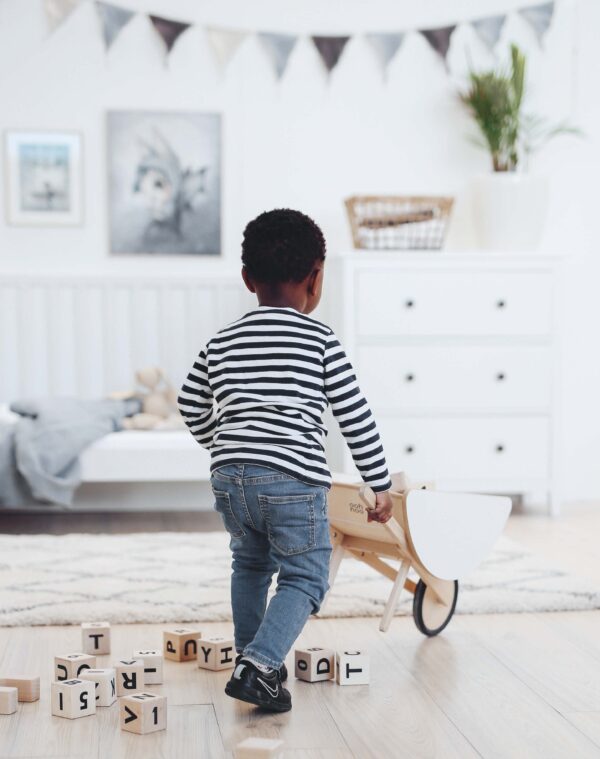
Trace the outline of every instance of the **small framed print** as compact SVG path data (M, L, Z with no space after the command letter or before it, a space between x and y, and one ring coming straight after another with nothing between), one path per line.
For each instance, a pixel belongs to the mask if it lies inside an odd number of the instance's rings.
M66 226L82 224L82 141L79 133L51 131L38 132L32 131L10 131L5 134L7 220L9 224L29 226Z

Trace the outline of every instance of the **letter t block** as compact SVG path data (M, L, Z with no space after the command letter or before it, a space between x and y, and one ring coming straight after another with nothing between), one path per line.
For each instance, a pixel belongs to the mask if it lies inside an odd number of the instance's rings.
M88 623L82 623L82 649L86 654L99 655L110 654L110 624L107 622L90 622Z

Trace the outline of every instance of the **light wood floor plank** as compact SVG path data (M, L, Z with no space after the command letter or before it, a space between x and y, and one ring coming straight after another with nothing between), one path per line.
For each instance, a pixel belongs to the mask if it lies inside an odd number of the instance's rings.
M576 712L565 714L566 718L591 740L600 749L600 712ZM600 756L599 750L598 756Z

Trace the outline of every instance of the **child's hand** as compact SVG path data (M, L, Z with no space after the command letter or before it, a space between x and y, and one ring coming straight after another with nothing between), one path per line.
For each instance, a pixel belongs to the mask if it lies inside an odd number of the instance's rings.
M367 510L368 522L375 521L381 523L385 523L392 517L393 503L389 492L376 493L376 504L374 508Z

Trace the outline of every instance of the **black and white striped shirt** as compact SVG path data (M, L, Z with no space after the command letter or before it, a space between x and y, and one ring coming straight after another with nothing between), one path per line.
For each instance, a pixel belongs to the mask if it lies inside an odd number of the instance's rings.
M372 413L357 383L354 371L339 342L330 328L290 307L273 307L261 306L221 330L200 353L181 390L178 402L180 412L196 440L211 452L211 470L232 463L260 464L291 475L307 483L330 487L331 477L324 454L323 441L327 431L322 421L324 411L329 403L364 481L377 493L389 489L391 484L381 443Z

